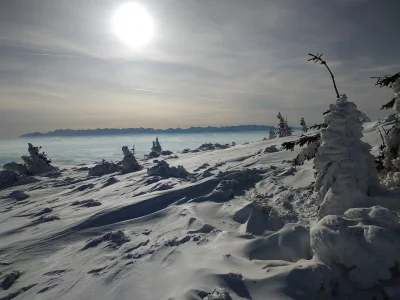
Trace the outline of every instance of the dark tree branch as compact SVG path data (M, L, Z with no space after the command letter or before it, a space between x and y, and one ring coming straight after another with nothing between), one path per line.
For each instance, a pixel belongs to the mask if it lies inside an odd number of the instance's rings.
M309 53L309 57L310 56L312 57L307 61L311 61L315 63L319 62L327 68L331 76L333 83L337 98L339 99L340 97L336 84L334 76L327 64L326 61L325 61L321 58L323 54L316 53L318 54L316 55Z
M321 128L325 128L329 125L325 123L321 123L323 124L316 124L310 127L310 129L315 129L320 130Z
M312 136L307 136L303 135L297 140L288 142L284 142L282 145L284 149L288 151L289 150L293 151L295 146L299 146L302 147L307 144L308 145L315 142L319 141L321 138L321 137L320 133L318 133Z
M331 110L328 110L324 112L323 115L325 115L331 112L329 111Z
M377 81L375 85L379 85L381 87L387 87L392 88L392 87L396 80L400 78L400 72L394 75L390 75L392 76L387 75L383 77L370 77L376 79L377 79Z
M383 105L382 106L380 110L384 110L385 108L385 110L393 108L394 105L396 100L395 98L391 98L393 99L387 103Z

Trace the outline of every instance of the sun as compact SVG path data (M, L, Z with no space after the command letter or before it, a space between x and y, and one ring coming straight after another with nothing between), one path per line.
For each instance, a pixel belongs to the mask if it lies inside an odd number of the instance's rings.
M151 39L153 35L154 29L154 22L152 17L147 11L145 7L137 3L125 3L120 6L116 11L113 18L113 28L116 35L124 42L128 45L133 48L138 48L143 46L148 43Z

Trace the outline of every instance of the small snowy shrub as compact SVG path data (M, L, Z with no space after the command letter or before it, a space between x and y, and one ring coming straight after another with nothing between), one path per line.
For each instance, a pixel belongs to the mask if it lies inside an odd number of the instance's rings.
M384 87L388 87L392 89L394 93L394 95L391 101L384 105L383 105L381 109L386 109L393 108L395 113L395 123L385 134L384 140L381 146L381 152L376 161L381 175L383 184L388 187L400 187L400 112L400 72L395 75L393 76L387 76L382 78L378 78L377 85Z
M141 169L141 167L137 161L134 155L135 154L134 149L136 148L132 147L134 148L130 151L127 146L123 146L122 149L122 151L124 155L124 157L122 161L122 173L126 173L133 172L137 171Z
M279 112L277 116L278 120L279 118L278 130L278 134L280 138L282 137L291 136L292 134L292 130L288 125L287 120L284 120L284 119L280 112Z
M302 130L305 134L306 132L307 134L308 128L303 117L302 119L301 117L300 124L302 126Z
M5 170L14 172L20 175L35 175L54 172L59 172L58 168L51 165L51 160L47 156L45 152L40 153L39 151L42 147L36 147L29 143L28 144L28 148L29 156L22 156L21 158L25 164L20 164L13 162L5 164L3 167Z

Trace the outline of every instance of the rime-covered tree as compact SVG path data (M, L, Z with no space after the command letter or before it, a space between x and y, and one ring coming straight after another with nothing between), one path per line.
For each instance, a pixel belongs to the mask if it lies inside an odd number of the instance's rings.
M394 95L390 101L382 106L380 110L393 108L395 113L396 121L392 127L387 131L383 130L384 132L383 143L380 148L381 152L375 162L382 178L383 184L389 187L400 187L400 72L394 75L382 77L377 77L377 84L381 87L387 87L393 90Z
M24 162L24 164L20 164L13 162L5 164L3 168L6 170L12 171L22 175L34 175L58 171L58 168L51 165L51 160L47 156L46 152L40 152L41 147L34 146L30 143L28 143L28 150L29 156L22 156L21 158Z
M328 126L321 130L321 144L315 156L314 164L317 176L314 186L315 198L317 202L321 205L319 215L321 217L332 214L342 214L348 209L354 207L372 206L371 197L380 191L380 187L378 178L374 163L374 159L370 152L370 146L361 140L363 127L360 118L361 114L354 103L347 101L346 95L342 94L336 103L330 105L330 111L325 116L325 122Z
M334 77L326 62L321 58L322 54L311 55L310 61L319 62L327 68L331 76L336 94L337 100L334 104L331 104L328 111L324 113L324 123L312 126L322 131L312 136L303 136L298 140L282 144L288 150L293 150L296 145L302 146L307 145L294 160L293 164L302 164L305 160L315 157L314 164L316 172L316 179L313 197L320 207L319 216L323 217L330 214L341 214L349 208L362 206L372 202L371 197L380 190L380 186L369 145L361 141L362 133L361 113L353 102L348 102L345 94L340 95L338 91Z
M279 112L277 116L277 117L279 121L278 126L278 130L277 134L281 137L291 136L292 134L292 130L288 125L287 120L284 119L280 112Z
M123 146L122 149L123 155L124 153L124 157L122 161L122 173L127 173L137 171L141 169L141 167L137 161L135 157L135 147L133 146L132 150L129 150L127 146Z
M159 157L162 153L162 148L157 136L156 141L154 141L152 142L152 146L151 151L149 155L146 155L150 158L154 158Z
M300 125L302 126L302 130L305 134L306 132L307 134L308 128L303 117L302 117L300 121Z
M157 154L161 154L162 150L161 143L160 145L159 141L157 136L156 141L153 141L153 145L151 149L151 151L157 153Z
M274 127L271 127L269 133L269 139L274 139L276 138L276 134L275 129Z

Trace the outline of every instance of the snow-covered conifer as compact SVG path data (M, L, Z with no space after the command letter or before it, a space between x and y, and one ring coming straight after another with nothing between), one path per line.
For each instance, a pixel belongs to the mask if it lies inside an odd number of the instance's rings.
M141 167L137 161L134 155L135 151L135 147L133 146L132 150L130 151L127 146L123 146L122 149L122 151L124 155L124 157L122 161L122 173L127 173L137 171L141 169Z
M271 127L269 133L269 139L274 139L276 138L276 134L275 129L274 127Z
M377 85L384 87L388 87L392 89L394 93L393 98L387 104L383 105L381 109L386 109L393 108L397 119L395 123L386 133L384 138L384 142L381 146L381 154L377 161L381 164L380 173L383 178L382 182L385 186L392 187L400 187L400 72L395 75L393 76L386 76L382 78L378 78Z
M347 101L346 95L341 95L337 102L330 105L330 112L325 115L325 123L328 124L327 128L321 130L321 144L315 157L314 163L317 176L314 187L315 195L317 202L321 204L319 215L321 217L331 214L341 214L349 208L363 206L367 206L371 200L369 196L376 194L380 189L379 181L375 167L373 157L370 153L370 146L361 141L363 128L360 119L361 114L354 103Z
M3 168L6 170L14 172L21 175L34 175L53 172L58 172L58 168L51 165L51 160L47 156L45 152L40 153L39 151L42 147L36 147L29 143L28 144L28 148L29 156L22 156L21 158L25 164L20 164L13 162L5 164Z
M287 122L283 117L280 112L279 112L277 116L278 120L279 118L278 130L277 134L281 137L291 136L292 134L292 129L289 127Z
M305 134L306 132L307 134L308 128L303 117L302 117L300 121L300 125L302 126L302 130Z

